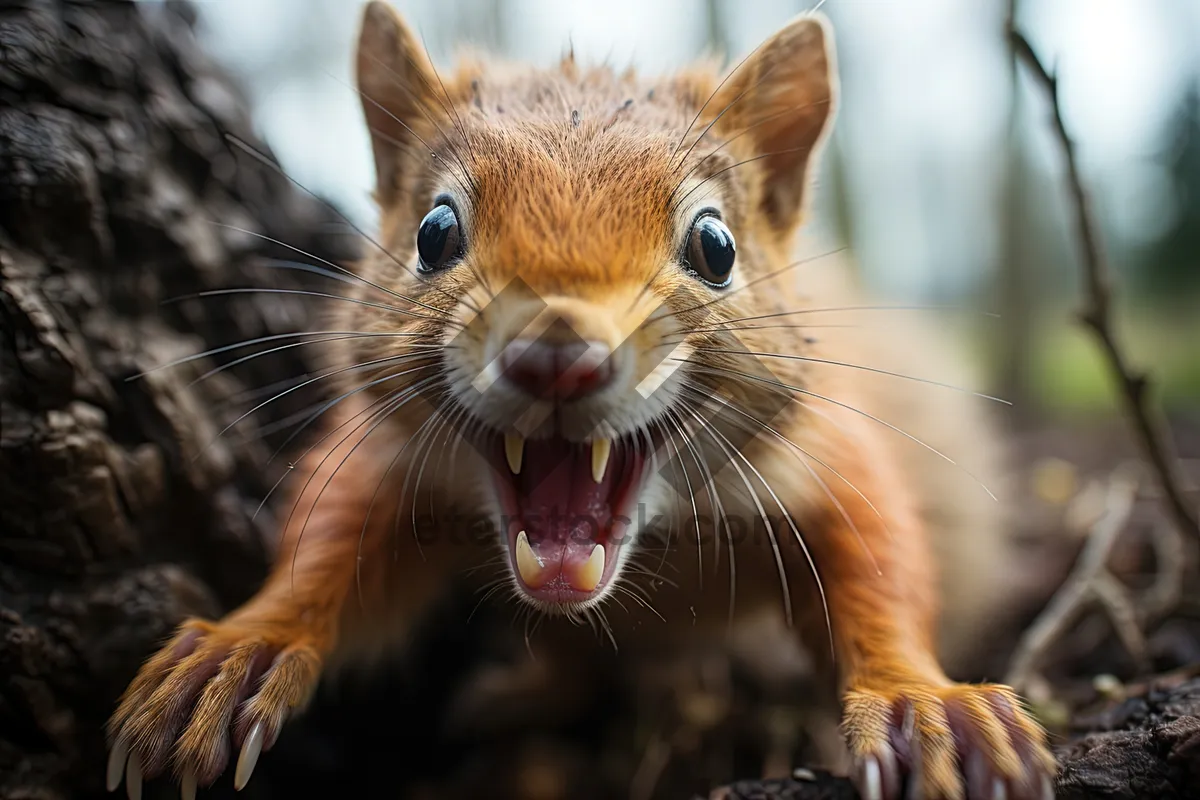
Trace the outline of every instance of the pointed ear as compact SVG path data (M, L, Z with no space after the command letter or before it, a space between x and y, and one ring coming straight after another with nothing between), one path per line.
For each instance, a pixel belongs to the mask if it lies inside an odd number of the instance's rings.
M443 109L433 88L439 85L436 73L425 52L405 22L391 6L381 0L371 0L365 8L356 53L357 81L374 153L377 176L376 200L385 205L394 199L403 163L413 154L425 152L425 144L436 128L431 118Z
M756 158L762 177L758 201L773 226L788 231L799 222L807 192L810 168L833 120L837 81L831 26L823 15L806 14L796 18L760 46L732 73L705 111L713 117L728 108L718 123L720 132L727 138L738 136L748 141L751 153L742 158Z

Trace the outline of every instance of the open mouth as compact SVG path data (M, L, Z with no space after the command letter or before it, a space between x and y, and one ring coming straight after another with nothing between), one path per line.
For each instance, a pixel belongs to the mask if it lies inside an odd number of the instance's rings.
M621 549L630 533L638 494L646 474L647 446L624 440L595 439L589 442L572 442L558 436L530 441L514 435L496 436L487 450L500 506L510 561L519 584L530 597L543 602L566 605L584 603L602 594L616 572Z

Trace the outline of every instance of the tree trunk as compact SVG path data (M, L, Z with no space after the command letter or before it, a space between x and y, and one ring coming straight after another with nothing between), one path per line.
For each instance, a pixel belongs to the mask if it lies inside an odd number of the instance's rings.
M216 346L296 330L310 318L300 297L278 294L237 294L161 304L173 296L233 287L296 288L305 272L265 268L264 256L297 257L216 222L253 230L322 257L345 259L352 241L336 232L333 213L267 167L237 153L224 134L255 143L245 99L197 48L188 6L30 0L0 10L0 797L76 798L102 792L104 723L138 664L185 614L216 615L248 595L265 573L272 523L255 510L284 462L267 463L280 437L255 432L312 404L314 392L296 391L217 438L237 414L229 398L278 386L311 369L305 348L292 348L191 385L203 372L246 353L245 349L129 380L143 370Z

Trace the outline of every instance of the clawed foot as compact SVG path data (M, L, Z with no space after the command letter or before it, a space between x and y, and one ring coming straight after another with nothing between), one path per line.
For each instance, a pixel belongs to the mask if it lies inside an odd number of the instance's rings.
M1026 714L1012 689L997 685L950 685L908 685L885 691L874 689L849 691L844 701L843 728L855 764L853 777L863 800L899 800L903 798L930 800L1053 800L1056 763L1046 746L1044 730Z
M107 789L114 791L124 778L130 800L140 800L143 781L171 770L180 782L183 800L193 800L197 787L210 785L227 767L232 746L240 749L233 783L238 790L246 785L262 751L272 746L286 717L308 700L320 676L321 660L317 649L293 636L276 636L233 624L189 621L171 642L144 665L126 692L110 724L111 751L107 769Z

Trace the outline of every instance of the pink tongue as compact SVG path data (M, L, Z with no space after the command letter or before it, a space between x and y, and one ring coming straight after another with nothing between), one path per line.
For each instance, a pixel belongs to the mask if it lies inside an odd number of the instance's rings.
M586 562L598 541L604 541L612 514L609 500L612 493L613 475L618 472L616 463L610 463L601 482L596 484L592 476L590 444L570 444L562 439L526 441L522 472L515 478L517 507L532 549L547 568L561 573L565 567L569 572Z

